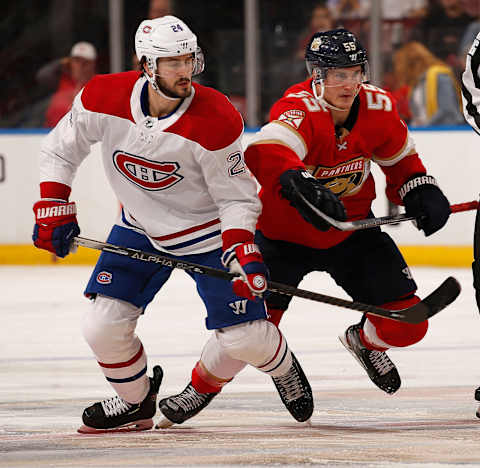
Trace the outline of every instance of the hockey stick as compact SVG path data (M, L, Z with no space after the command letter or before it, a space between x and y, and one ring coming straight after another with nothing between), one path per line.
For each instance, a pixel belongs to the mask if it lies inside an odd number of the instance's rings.
M306 199L297 188L297 193L305 204L317 215L339 230L344 231L352 231L366 229L376 227L382 225L394 224L405 221L412 221L417 218L409 216L405 214L401 214L394 216L388 216L351 221L338 221L323 213ZM456 204L450 206L452 214L477 209L479 205L479 201L472 201Z
M268 282L268 291L298 297L375 315L413 324L421 322L438 313L455 300L460 292L460 285L455 278L449 277L441 285L422 301L409 308L397 311L389 310L374 306L325 295L318 293L296 288L291 286L271 281ZM161 254L142 251L75 236L74 245L122 255L133 259L162 265L167 267L181 269L192 273L205 274L230 281L237 276L226 271L166 256Z

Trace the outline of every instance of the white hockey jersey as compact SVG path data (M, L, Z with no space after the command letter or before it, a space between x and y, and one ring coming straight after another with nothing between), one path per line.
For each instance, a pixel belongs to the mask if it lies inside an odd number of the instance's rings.
M462 92L463 110L465 118L475 131L480 134L480 33L478 33L467 55L466 62L466 67L462 77Z
M92 144L101 140L103 163L107 177L123 209L119 225L147 234L155 247L175 255L181 255L206 252L222 246L221 233L229 229L244 229L253 233L261 207L256 191L256 183L245 165L241 143L243 124L241 117L224 95L210 88L193 83L192 94L171 114L159 119L148 116L146 105L147 81L138 71L109 75L100 75L91 80L75 98L72 109L46 137L40 153L40 182L56 182L71 186L77 168L89 153Z

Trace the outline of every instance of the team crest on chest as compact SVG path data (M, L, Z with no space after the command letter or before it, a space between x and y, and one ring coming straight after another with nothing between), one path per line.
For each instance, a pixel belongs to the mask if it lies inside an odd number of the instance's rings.
M351 195L359 190L366 179L370 171L370 162L361 157L346 161L333 167L318 166L314 168L309 167L315 177L319 180L334 193L339 196Z
M176 162L161 162L153 161L122 151L115 151L113 155L113 164L120 174L136 185L145 190L152 191L158 191L168 189L183 179L183 176L177 173L181 166Z

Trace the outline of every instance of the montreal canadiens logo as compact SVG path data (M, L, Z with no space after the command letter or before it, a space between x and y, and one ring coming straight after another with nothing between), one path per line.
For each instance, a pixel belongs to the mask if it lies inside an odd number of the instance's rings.
M177 162L159 162L148 160L139 156L120 151L116 151L113 155L113 162L116 169L126 178L131 182L145 190L152 191L156 191L168 189L183 179L183 176L177 173L180 167Z
M105 271L101 271L97 276L97 282L101 284L110 284L112 281L112 277L113 275L109 272Z

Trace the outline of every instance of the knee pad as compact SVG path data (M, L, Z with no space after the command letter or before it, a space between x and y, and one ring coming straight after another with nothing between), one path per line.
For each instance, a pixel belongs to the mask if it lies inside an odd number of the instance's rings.
M278 347L280 341L285 341L276 326L265 320L261 319L217 330L215 334L217 339L224 350L230 357L237 360L246 362L256 367L262 366L271 359Z
M243 361L235 359L225 352L225 348L222 346L215 333L213 333L203 348L201 356L201 361L210 374L211 374L219 381L229 381L242 370L244 369L247 364Z
M424 337L428 329L428 321L424 321L418 324L414 324L406 323L371 315L368 315L368 320L374 325L378 337L390 347L404 347L409 346L418 342ZM417 296L385 304L380 307L391 310L400 310L411 306L421 301Z
M138 317L141 313L141 309L133 305L123 301L100 295L98 295L90 308L86 313L83 320L82 329L84 338L92 349L98 360L104 362L114 362L127 360L137 353L141 344L139 340L134 333Z

